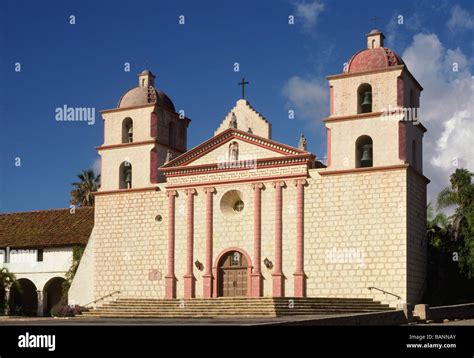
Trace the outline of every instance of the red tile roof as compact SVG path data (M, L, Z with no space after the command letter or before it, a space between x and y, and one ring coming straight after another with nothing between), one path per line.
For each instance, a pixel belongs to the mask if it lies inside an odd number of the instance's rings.
M83 208L76 208L74 214L70 214L70 209L61 209L14 213L0 214L0 248L35 248L50 247L67 246L79 244L86 245L94 225L94 207L85 207Z

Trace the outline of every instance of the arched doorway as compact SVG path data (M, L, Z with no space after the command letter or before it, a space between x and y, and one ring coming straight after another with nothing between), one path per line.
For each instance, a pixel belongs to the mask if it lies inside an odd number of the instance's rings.
M218 297L247 297L249 293L250 259L240 250L232 249L222 254L218 261L217 270L217 293Z
M49 316L52 308L59 303L60 303L63 296L63 284L66 280L61 277L54 277L47 282L44 287L43 292L43 300L44 314ZM67 302L67 293L64 298L64 302Z
M11 287L9 304L10 314L15 315L36 316L37 312L38 302L37 293L37 289L33 282L25 278L17 280Z

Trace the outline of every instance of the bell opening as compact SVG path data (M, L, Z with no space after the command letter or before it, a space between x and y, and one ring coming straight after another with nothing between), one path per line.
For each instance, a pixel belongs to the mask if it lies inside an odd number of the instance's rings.
M356 154L355 163L357 168L373 167L373 146L372 139L368 136L365 135L358 138L356 142L356 151L355 156Z

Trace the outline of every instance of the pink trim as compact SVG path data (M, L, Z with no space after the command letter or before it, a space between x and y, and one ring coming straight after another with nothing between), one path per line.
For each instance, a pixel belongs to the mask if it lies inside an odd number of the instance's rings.
M403 76L401 75L397 77L397 104L398 106L403 107L404 105L404 83Z
M330 114L331 116L334 112L334 87L332 86L330 86Z
M168 271L165 277L165 298L169 299L176 298L176 279L174 270L175 264L175 196L177 195L177 191L172 190L168 192L168 216L169 214L168 223L168 253L167 257L168 263Z
M213 173L229 172L250 170L251 168L246 167L240 168L219 168L220 163L211 163L207 164L160 168L159 170L164 173L166 177L174 177ZM293 166L298 165L309 165L315 157L311 154L301 155L300 155L265 158L257 159L257 169ZM227 162L221 164L227 164L231 166L233 162Z
M331 128L327 128L327 167L329 168L331 164Z
M284 297L284 279L282 269L282 189L285 184L282 180L274 183L275 193L275 259L275 265L274 270L272 274L273 280L273 297Z
M217 256L214 262L213 271L215 279L214 282L213 297L217 299L218 295L219 280L220 280L218 269L219 271L219 261L227 252L232 251L237 251L244 255L246 259L247 263L247 297L250 297L251 289L251 284L252 262L250 256L246 251L238 247L228 247L220 252Z
M196 192L195 188L186 190L187 200L187 236L186 259L186 273L183 278L184 278L184 298L195 298L195 278L193 274L193 266L194 222L194 196Z
M261 191L265 185L261 183L252 184L254 192L254 269L251 275L252 285L251 293L251 297L261 297L263 289L262 283L261 264Z
M213 293L212 286L213 282L212 269L213 238L213 195L215 192L215 188L211 187L204 189L206 196L206 253L205 272L203 276L203 298L211 298Z
M129 143L123 143L108 145L104 145L96 147L96 150L99 151L107 150L111 149L124 148L136 146L151 144L155 144L155 141L156 140L152 139L150 140L133 142Z
M295 182L297 191L296 206L296 269L294 275L294 297L305 297L306 295L305 275L304 270L304 187L306 183L306 180L296 180Z
M407 145L406 140L406 123L400 120L399 125L398 131L399 141L399 159L403 161L406 161L406 149Z
M152 138L156 138L158 135L158 117L156 113L154 112L151 113L150 122L150 135Z
M153 183L157 183L158 181L158 154L155 147L150 152L150 182Z
M199 183L188 184L176 185L171 185L166 187L166 189L181 189L193 187L212 186L222 185L226 184L239 183L245 182L252 183L266 181L272 181L280 179L295 179L299 178L303 179L307 177L307 175L299 174L293 175L286 175L266 177L255 178L243 179L228 180Z

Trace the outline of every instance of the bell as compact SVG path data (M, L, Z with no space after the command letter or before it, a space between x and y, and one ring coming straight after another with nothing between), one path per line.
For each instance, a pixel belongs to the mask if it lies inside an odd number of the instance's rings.
M133 142L133 129L131 125L128 129L127 135L128 133L128 139L129 143Z
M125 176L125 180L124 180L126 184L126 186L128 189L131 188L132 177L132 173L130 169L128 171L127 169Z
M360 160L361 166L362 167L371 167L372 165L372 145L370 144L365 144L367 145L363 145L362 148L363 152Z
M367 113L372 111L372 93L369 91L368 91L364 93L363 100L361 105L362 109L362 113Z

